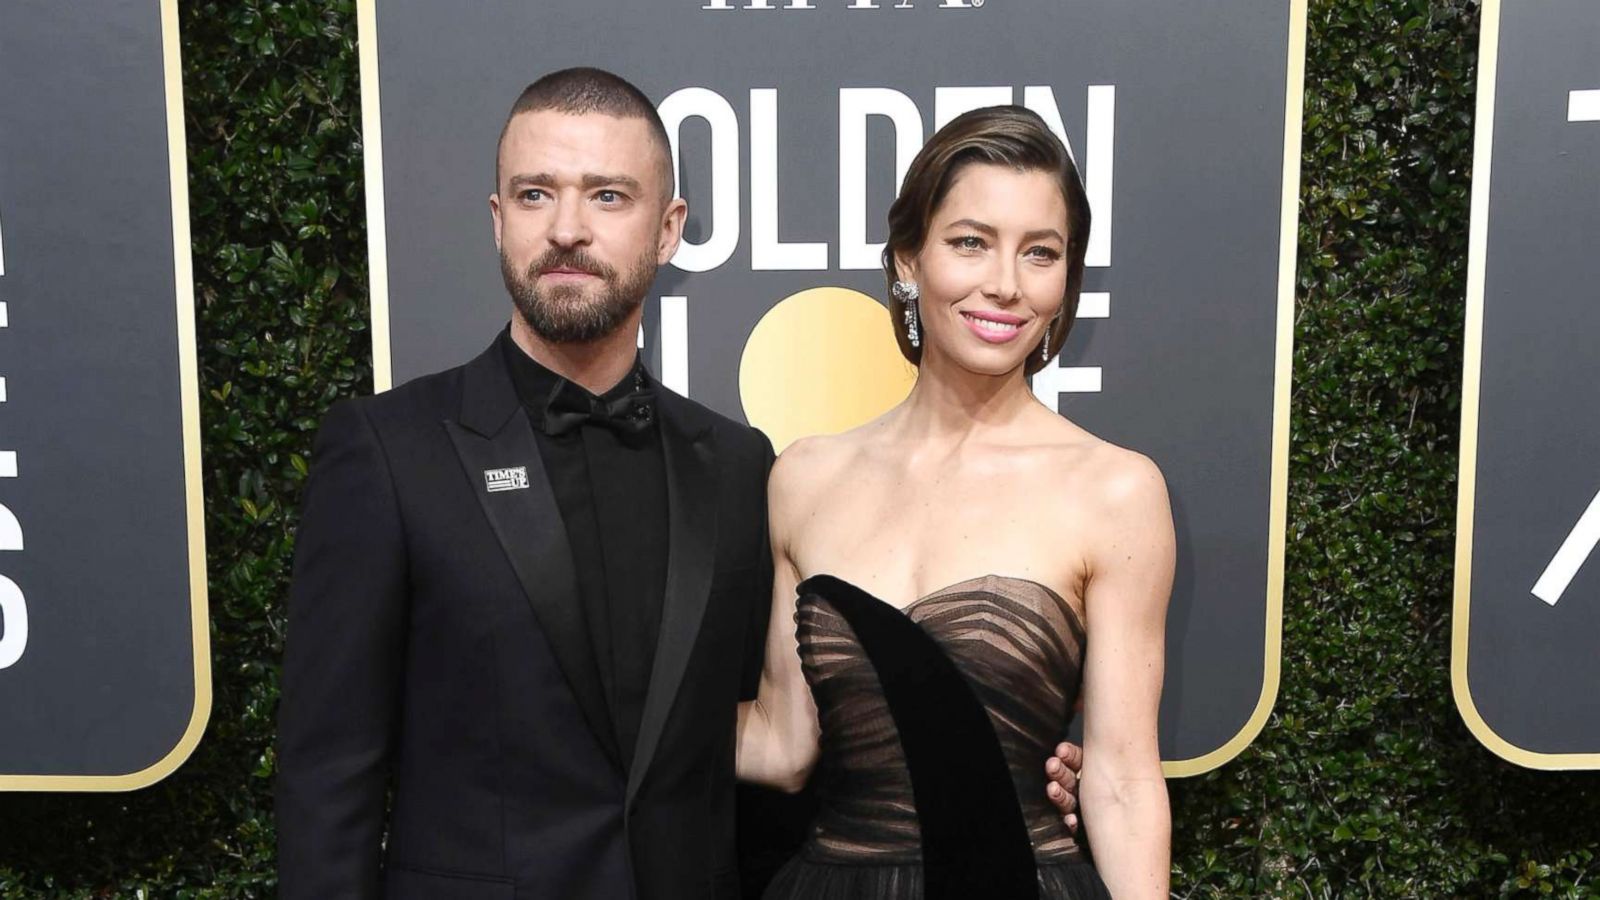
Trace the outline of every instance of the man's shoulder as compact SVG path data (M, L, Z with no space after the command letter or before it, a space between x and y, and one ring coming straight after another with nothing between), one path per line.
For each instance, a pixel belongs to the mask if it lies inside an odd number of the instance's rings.
M460 408L462 393L462 378L466 364L412 379L391 389L378 393L348 397L335 402L324 417L324 423L340 417L354 416L366 421L374 430L387 435L402 433L420 427L434 430L442 419L454 417Z
M397 422L419 417L427 417L436 422L441 415L459 407L461 395L461 379L465 366L458 366L436 373L417 377L391 389L375 394L351 398L350 402L361 407L365 413L376 421Z
M772 454L772 446L766 435L756 428L715 411L703 404L661 386L656 389L663 392L662 410L675 417L688 434L711 433L720 451L725 450L741 458L747 457L767 463Z

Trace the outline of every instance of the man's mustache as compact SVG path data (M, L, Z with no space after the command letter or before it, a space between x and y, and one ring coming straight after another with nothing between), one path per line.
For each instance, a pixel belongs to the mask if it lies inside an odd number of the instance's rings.
M553 269L568 269L581 272L608 280L615 279L615 269L593 258L580 248L561 249L556 247L535 260L529 267L528 272L529 278L535 278L542 272Z

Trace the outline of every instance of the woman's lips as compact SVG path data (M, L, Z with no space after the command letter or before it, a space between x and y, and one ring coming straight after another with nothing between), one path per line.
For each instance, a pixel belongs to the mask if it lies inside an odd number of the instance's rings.
M1022 324L1026 321L1020 317L1004 313L992 312L978 312L962 311L961 316L968 329L985 342L998 344L1007 343L1020 337Z

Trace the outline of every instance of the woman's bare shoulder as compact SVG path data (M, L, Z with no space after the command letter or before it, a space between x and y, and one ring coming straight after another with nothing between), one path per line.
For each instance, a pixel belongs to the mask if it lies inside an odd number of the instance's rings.
M812 480L841 464L843 458L849 451L849 445L844 435L818 435L799 438L787 446L778 456L773 469L773 479L783 479L786 483L804 483Z
M1050 467L1061 479L1059 487L1102 507L1105 511L1135 509L1149 510L1153 506L1165 509L1168 503L1165 481L1159 466L1148 456L1136 450L1113 443L1058 415L1047 429L1049 437L1046 447L1052 459Z
M857 440L847 434L810 436L795 440L778 455L769 479L769 502L791 510L804 506L806 498L814 498L837 480L840 473L848 467L852 458L859 450Z

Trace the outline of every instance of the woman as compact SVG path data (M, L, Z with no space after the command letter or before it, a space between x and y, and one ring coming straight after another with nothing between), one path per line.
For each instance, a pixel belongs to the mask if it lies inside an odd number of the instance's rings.
M1101 440L1036 401L1025 378L1048 363L1071 329L1081 284L1090 215L1078 174L1065 148L1038 116L1018 106L968 112L941 129L915 158L891 211L884 263L900 350L920 371L911 396L884 416L848 433L796 442L780 458L769 481L771 537L778 575L759 699L740 706L739 777L795 791L817 767L819 812L804 849L773 880L767 898L1067 898L1167 896L1170 822L1156 739L1166 609L1174 561L1171 515L1162 477L1149 459ZM1084 713L1084 752L1079 799L1082 823L1095 842L1092 866L1046 801L1040 760L1062 738L1080 699Z

